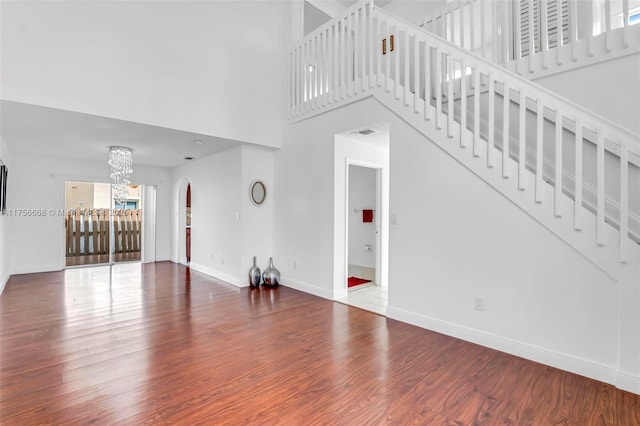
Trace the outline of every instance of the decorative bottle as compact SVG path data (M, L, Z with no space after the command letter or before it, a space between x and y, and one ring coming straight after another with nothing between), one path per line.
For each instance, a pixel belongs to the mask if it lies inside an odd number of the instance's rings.
M249 273L249 283L252 288L258 288L260 284L261 276L261 272L258 266L257 265L257 259L255 255L253 258L253 266L250 268Z
M270 257L269 265L264 271L262 276L263 280L263 285L271 287L276 287L279 285L280 277L280 272L274 267L273 263L273 259L274 258Z

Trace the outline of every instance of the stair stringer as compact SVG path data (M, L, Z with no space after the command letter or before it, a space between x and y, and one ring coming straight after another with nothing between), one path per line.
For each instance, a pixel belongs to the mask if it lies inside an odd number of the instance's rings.
M618 231L606 222L603 227L602 245L596 244L596 216L583 208L581 212L581 231L575 231L573 222L574 200L562 193L560 216L555 216L553 197L554 187L543 180L545 198L542 203L535 202L533 189L535 182L534 175L528 170L524 171L525 190L518 189L517 171L518 163L510 158L507 163L510 170L508 179L502 176L502 152L495 147L491 147L495 160L495 167L487 167L487 142L481 138L478 144L478 156L474 156L472 147L473 133L468 130L463 131L468 145L464 149L460 145L461 126L442 112L440 117L441 129L436 126L435 108L430 107L430 120L424 120L424 103L413 104L413 94L406 91L401 87L388 92L383 88L377 87L371 90L373 97L487 183L600 269L616 281L640 282L640 246L626 236L627 262L620 262L620 244Z

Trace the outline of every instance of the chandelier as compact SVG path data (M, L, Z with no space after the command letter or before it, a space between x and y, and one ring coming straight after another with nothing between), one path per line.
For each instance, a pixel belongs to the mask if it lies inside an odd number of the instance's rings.
M114 201L120 204L124 205L126 201L128 193L128 187L131 182L130 180L132 172L132 149L118 146L110 146L109 159L108 163L111 169L110 176L112 185L113 197Z

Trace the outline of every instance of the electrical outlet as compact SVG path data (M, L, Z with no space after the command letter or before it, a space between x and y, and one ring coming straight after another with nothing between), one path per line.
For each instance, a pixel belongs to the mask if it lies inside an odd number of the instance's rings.
M484 297L480 296L475 296L474 299L474 309L478 311L484 311L485 309L485 302Z
M398 214L396 213L392 213L390 216L391 221L391 225L398 225Z
M292 269L295 270L297 269L297 262L294 260L292 263Z

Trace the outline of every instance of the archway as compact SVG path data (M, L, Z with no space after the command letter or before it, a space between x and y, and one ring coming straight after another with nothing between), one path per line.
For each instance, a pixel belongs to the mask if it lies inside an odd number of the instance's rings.
M189 192L189 206L190 204L191 185L187 177L183 177L180 182L178 187L177 206L177 212L178 216L177 225L177 260L179 263L186 264L190 261L190 255L188 260L187 257L187 229L191 229L189 223L189 228L187 228L187 195Z
M187 186L186 199L186 219L185 230L186 236L185 240L186 250L186 262L190 264L191 258L191 187L190 182Z

